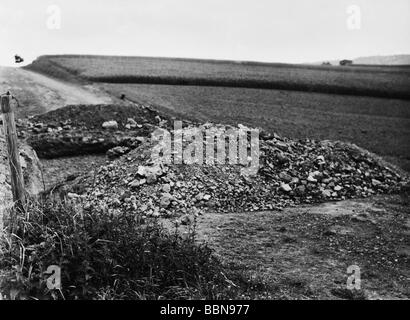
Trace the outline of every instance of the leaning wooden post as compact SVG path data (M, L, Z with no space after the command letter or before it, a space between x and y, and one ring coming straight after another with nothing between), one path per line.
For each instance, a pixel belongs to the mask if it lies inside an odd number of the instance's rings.
M4 135L6 140L8 155L11 177L11 185L14 204L16 209L20 210L24 209L25 198L24 179L20 162L20 157L17 140L17 135L14 112L11 102L11 96L8 91L7 94L1 96L1 111L3 115L3 121ZM11 217L11 221L13 221L15 217Z

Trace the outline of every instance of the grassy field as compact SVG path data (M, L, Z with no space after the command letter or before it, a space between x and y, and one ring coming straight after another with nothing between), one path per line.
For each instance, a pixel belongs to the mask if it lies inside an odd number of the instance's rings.
M95 82L160 84L235 87L290 90L342 94L372 96L392 98L410 99L410 66L400 66L389 67L385 66L359 66L349 67L281 64L248 62L159 58L137 57L91 56L63 55L65 56L44 56L39 58L26 68L57 77L67 79L80 78Z
M294 138L310 138L349 141L378 154L410 172L410 66L358 66L350 67L274 64L247 62L131 57L84 56L42 56L27 68L65 80L86 80L96 82L111 94L118 97L122 94L135 101L153 105L167 112L184 118L188 117L201 120L225 123L240 123L256 126Z
M235 124L239 123L255 126L293 138L310 138L339 140L352 142L382 156L410 172L410 101L376 98L274 90L210 87L154 85L120 84L103 84L104 89L114 95L124 94L131 100L154 105L158 108L184 118L201 119L199 120Z

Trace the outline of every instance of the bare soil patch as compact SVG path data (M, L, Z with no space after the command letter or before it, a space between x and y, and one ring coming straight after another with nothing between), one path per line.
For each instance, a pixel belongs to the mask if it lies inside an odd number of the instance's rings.
M364 200L354 200L310 206L300 206L279 211L246 213L222 214L207 213L197 219L197 231L200 239L207 241L227 267L244 271L251 278L258 280L271 297L282 299L410 299L410 241L409 224L410 218L409 195L400 196L380 196ZM361 268L362 289L358 291L346 290L347 267L351 265L357 265Z

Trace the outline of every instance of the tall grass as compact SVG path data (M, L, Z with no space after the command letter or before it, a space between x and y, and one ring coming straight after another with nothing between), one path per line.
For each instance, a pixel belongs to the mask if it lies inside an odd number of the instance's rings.
M13 233L2 234L0 245L0 269L2 273L0 284L0 294L8 299L195 299L208 299L229 298L237 294L230 289L221 265L213 256L210 248L205 244L197 244L194 229L185 237L181 237L178 231L172 232L166 230L155 220L142 225L133 214L116 214L102 207L93 207L80 205L67 201L46 199L39 201L34 201L28 204L25 215L20 215ZM47 289L45 272L50 265L57 265L62 269L62 290L51 290Z

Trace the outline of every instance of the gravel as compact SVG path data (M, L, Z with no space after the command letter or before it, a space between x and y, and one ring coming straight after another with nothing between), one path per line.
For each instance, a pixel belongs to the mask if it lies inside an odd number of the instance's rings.
M299 140L288 139L277 135L260 132L260 152L259 171L254 177L241 174L243 166L224 164L213 165L183 164L167 164L158 159L151 159L151 152L155 144L153 140L147 139L134 150L105 166L98 169L93 176L85 176L77 179L63 188L67 191L83 190L79 198L88 205L105 206L113 214L134 214L142 221L150 217L173 217L183 224L193 222L195 216L208 212L248 212L268 210L276 210L304 203L314 203L367 197L377 194L386 194L398 192L408 184L408 179L394 168L381 161L378 157L352 144L331 141ZM239 129L228 126L206 124L198 127L202 129L228 130ZM193 127L186 127L183 132L192 132Z

